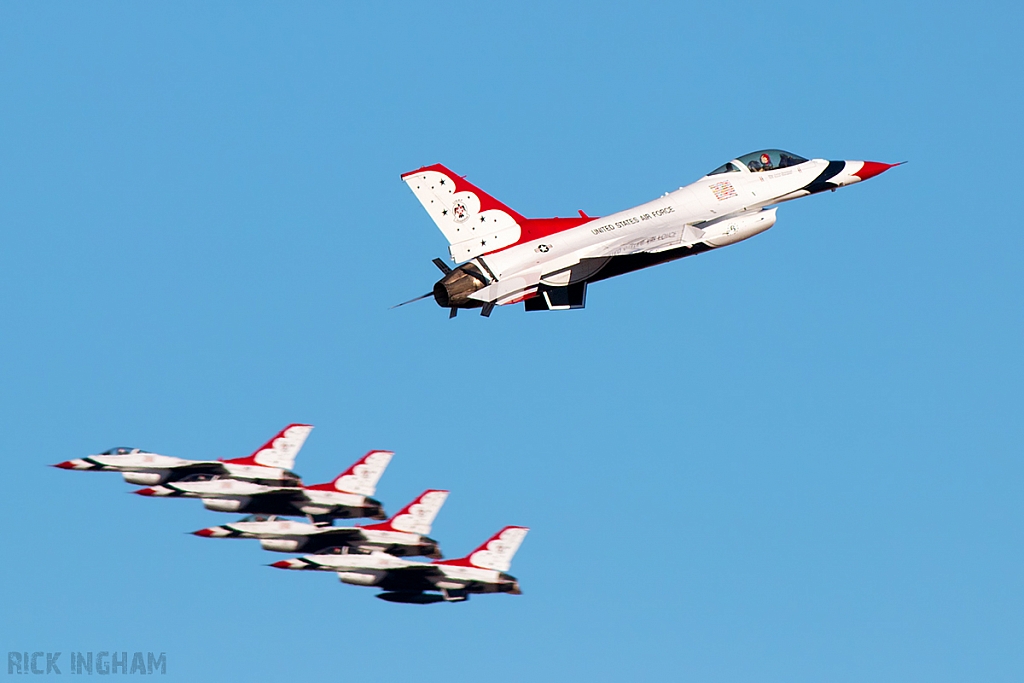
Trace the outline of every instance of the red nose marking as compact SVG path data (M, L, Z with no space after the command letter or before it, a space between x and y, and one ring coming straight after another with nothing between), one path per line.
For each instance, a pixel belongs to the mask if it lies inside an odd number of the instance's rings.
M874 177L900 164L888 164L879 162L865 161L862 168L853 174L864 180Z
M155 489L148 487L134 491L135 494L143 496L155 496Z
M209 528L203 528L192 533L197 536L206 537L210 537L214 535L214 531Z
M60 463L53 465L53 467L64 469L75 469L74 464L70 461L65 461Z
M287 569L291 568L291 563L287 560L282 560L269 565L269 566L277 568Z

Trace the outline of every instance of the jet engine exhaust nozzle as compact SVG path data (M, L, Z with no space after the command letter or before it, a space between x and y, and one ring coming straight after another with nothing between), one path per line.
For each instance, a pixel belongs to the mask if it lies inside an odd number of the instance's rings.
M486 286L487 279L474 264L465 264L449 272L433 286L433 296L440 307L453 309L460 308L475 308L482 307L484 302L472 299L470 295Z

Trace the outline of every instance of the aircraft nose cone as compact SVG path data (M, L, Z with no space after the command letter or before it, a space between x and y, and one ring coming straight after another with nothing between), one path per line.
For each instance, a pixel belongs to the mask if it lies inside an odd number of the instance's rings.
M293 568L290 560L282 560L273 563L268 566L284 569L289 569Z
M75 468L73 461L65 461L60 463L52 465L52 467L70 470Z
M151 497L156 495L156 489L149 487L141 489L132 492L138 495L144 496Z
M192 531L193 535L203 537L213 537L216 533L214 528L204 528L193 532Z
M900 164L888 164L880 162L864 161L861 169L851 174L856 176L862 180L866 180L876 176Z

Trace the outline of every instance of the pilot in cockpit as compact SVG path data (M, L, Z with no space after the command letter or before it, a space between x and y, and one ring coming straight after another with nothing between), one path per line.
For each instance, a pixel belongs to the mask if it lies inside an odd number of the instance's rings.
M751 159L747 164L748 169L753 172L759 172L772 170L773 168L770 155L766 152L762 152L758 158Z

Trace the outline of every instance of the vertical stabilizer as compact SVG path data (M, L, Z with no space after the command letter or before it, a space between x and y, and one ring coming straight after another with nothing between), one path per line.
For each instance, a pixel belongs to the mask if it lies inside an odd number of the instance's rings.
M374 451L368 453L337 477L329 484L323 484L307 487L311 489L330 490L367 496L372 496L375 492L377 484L394 455L391 451Z
M295 459L305 442L313 427L305 424L291 424L282 430L265 444L249 456L226 461L234 464L245 465L259 465L290 470L294 467Z
M391 531L397 531L422 535L429 535L433 522L448 496L449 492L444 490L427 490L386 522L365 527L369 529Z
M454 262L462 262L483 254L516 244L522 235L521 227L525 221L521 215L440 164L435 164L404 174L402 178L413 192L450 244L450 253Z
M510 569L512 559L523 541L529 529L525 527L513 526L507 526L469 555L458 559L440 561L436 564L462 565L504 572Z

